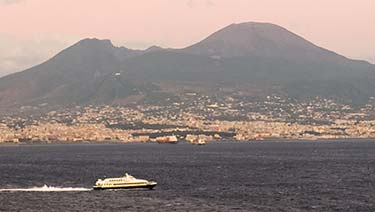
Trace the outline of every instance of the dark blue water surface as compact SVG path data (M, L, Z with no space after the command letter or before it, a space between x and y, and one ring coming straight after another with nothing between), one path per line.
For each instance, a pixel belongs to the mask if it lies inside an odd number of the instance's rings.
M162 144L93 144L0 146L0 211L268 211L375 211L375 141L356 141L334 142L274 142L252 143L210 143L205 146L195 146L181 143L176 145ZM98 178L121 176L125 171L139 178L158 181L158 185L155 190L77 191L73 189L90 188ZM62 192L25 191L18 191L13 189L40 188L45 185L62 188ZM63 190L70 187L74 188L69 191Z

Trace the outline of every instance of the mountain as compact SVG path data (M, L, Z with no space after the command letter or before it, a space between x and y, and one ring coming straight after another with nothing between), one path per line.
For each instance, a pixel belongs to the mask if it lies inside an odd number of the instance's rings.
M133 50L122 47L115 47L109 40L85 39L64 50L46 62L24 71L6 76L0 79L0 107L46 103L63 105L70 104L107 104L125 102L130 99L148 98L148 94L157 91L174 94L172 85L177 86L181 84L200 84L214 89L218 87L238 87L249 84L257 90L283 93L292 97L303 98L322 96L347 100L353 103L362 103L375 94L375 66L364 61L352 60L333 52L317 46L301 37L275 24L250 22L230 25L214 33L205 39L191 46L180 49L165 49L155 46L145 50ZM163 88L164 84L170 84L168 91Z
M233 24L217 32L200 42L189 47L170 52L159 52L158 54L146 55L140 59L139 63L134 65L135 61L130 62L132 70L133 66L146 68L146 62L157 63L161 70L154 71L155 67L149 71L156 73L170 71L166 73L169 76L174 76L178 72L184 72L177 75L187 75L195 80L210 78L214 75L222 81L226 81L230 78L235 78L235 80L253 80L290 81L301 80L322 79L342 77L356 77L359 75L368 75L374 70L374 66L364 61L357 61L348 59L331 51L319 47L297 35L279 26L266 23L251 23ZM177 66L180 70L175 70ZM203 76L209 74L212 76Z
M339 55L335 55L328 51L325 51L299 36L277 25L266 23L260 23L248 22L250 23L232 24L214 33L207 38L198 43L184 49L183 51L194 54L218 57L227 57L231 58L236 57L247 57L258 56L272 58L280 58L299 59L317 57L321 59L322 56L332 56L336 57Z
M107 76L118 71L123 61L139 54L141 52L122 48L114 47L109 40L85 39L64 50L46 62L24 71L7 76L0 79L0 104L7 106L17 104L25 104L49 102L59 104L78 103L90 101L94 98L102 98L96 97L96 93L100 93L102 87L108 84Z

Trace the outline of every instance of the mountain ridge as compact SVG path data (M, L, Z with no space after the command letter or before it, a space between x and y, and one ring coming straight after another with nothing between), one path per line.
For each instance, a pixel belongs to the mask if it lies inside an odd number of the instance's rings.
M219 84L223 86L247 83L252 83L256 85L268 83L275 85L294 97L310 97L316 95L325 95L329 97L348 99L353 102L362 102L375 92L375 87L371 80L375 79L375 66L365 61L353 60L316 45L282 27L268 23L246 22L248 23L232 24L212 34L198 43L179 49L169 49L153 46L145 50L134 50L123 47L115 47L110 40L93 38L84 39L65 49L47 61L24 71L16 73L0 78L0 107L7 107L16 105L48 103L53 104L86 104L99 103L110 104L133 95L137 95L149 91L147 84L155 84L168 82L197 82L209 84Z

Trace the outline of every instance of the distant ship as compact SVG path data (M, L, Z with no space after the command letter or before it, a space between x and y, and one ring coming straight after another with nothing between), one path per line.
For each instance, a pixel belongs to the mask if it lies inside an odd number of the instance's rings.
M118 178L107 178L103 180L99 178L93 187L94 190L115 189L126 189L145 188L152 189L158 184L155 182L142 179L137 179L127 173L122 177Z
M174 144L178 143L178 141L177 137L173 135L174 136L167 136L157 137L156 140L158 143L163 143Z

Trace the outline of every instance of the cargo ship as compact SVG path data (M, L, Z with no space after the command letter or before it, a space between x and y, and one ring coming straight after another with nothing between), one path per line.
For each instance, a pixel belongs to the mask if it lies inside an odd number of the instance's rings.
M158 184L155 182L142 179L138 179L132 176L127 173L123 176L124 177L114 178L98 179L93 187L94 190L116 189L128 189L145 188L152 189Z

